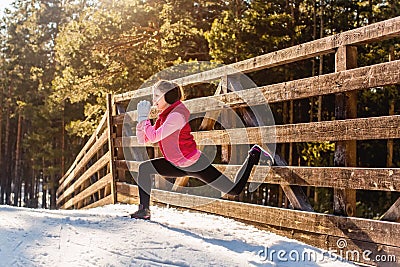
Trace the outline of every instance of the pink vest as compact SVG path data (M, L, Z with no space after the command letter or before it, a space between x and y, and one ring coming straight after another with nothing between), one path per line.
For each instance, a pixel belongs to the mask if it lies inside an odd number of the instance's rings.
M162 153L165 158L169 161L175 164L176 163L181 162L185 159L189 159L195 155L198 151L196 145L196 143L191 132L191 128L188 121L189 121L190 113L184 104L180 101L176 101L160 114L155 124L155 129L158 129L165 121L167 117L171 112L175 112L179 113L183 115L186 121L184 127L159 141L159 145Z

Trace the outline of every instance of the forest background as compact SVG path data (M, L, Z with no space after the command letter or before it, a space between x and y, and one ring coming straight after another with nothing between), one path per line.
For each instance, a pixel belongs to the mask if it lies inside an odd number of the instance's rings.
M400 2L393 0L304 0L224 0L212 0L204 1L182 0L141 1L135 0L18 0L3 12L1 20L0 101L0 204L34 207L55 208L55 192L60 178L73 161L97 125L106 108L106 93L114 94L134 90L154 74L173 65L195 61L209 61L228 64L398 16L400 15ZM334 72L334 56L322 56L311 60L261 71L249 75L258 86ZM400 102L399 85L360 91L358 97L357 117L364 117L400 114ZM363 167L400 167L400 142L383 140L357 141L357 165ZM291 165L314 166L334 166L334 143L295 143L292 155L288 155L287 148L279 148L280 153ZM293 123L334 119L334 95L293 101ZM357 217L378 218L400 194L358 190L357 195ZM399 38L359 47L358 67L400 58ZM325 188L315 188L311 191L319 196L318 201L311 201L317 211L331 213L332 191ZM271 106L277 124L282 124L287 116L287 102ZM213 94L206 90L188 90L187 98Z

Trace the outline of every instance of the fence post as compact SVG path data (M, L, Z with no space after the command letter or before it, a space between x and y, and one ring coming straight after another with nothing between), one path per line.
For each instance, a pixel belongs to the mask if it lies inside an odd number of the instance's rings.
M107 123L108 139L108 143L110 158L110 172L112 176L111 189L112 200L112 204L118 203L117 202L116 181L115 159L114 156L115 151L114 150L114 141L113 143L114 136L114 132L113 117L112 117L115 113L113 109L114 107L113 103L112 96L111 94L107 94Z
M335 94L335 120L340 120L356 118L357 116L357 91L352 91L354 92L341 93ZM356 190L352 189L344 189L334 188L334 197L333 206L334 214L340 215L355 216L356 206ZM336 142L334 158L334 165L337 166L355 167L357 165L356 154L356 140L351 140L349 141L340 141ZM357 47L353 46L340 46L335 55L335 71L337 72L355 68L357 67Z

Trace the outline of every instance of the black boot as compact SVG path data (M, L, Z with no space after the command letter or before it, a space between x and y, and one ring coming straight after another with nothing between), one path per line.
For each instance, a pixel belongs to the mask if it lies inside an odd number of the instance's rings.
M258 164L258 163L260 159L261 150L253 146L248 153L249 154L246 159L242 166L236 175L235 180L235 186L230 190L231 191L227 194L231 196L236 196L240 194L244 188L246 184L251 173L252 169L254 165Z
M273 166L275 164L274 159L274 158L268 151L264 149L260 146L258 145L254 145L251 149L251 150L255 150L263 152L261 154L260 161L260 165L264 165Z
M271 167L271 166L275 165L275 161L273 156L268 151L257 145L252 146L252 150L256 150L261 151L260 159L259 164L262 165ZM250 182L248 188L248 192L254 192L264 181L265 180L260 178L262 177L258 177L261 179L259 181L255 180L252 181L254 182Z
M131 218L138 219L150 220L151 215L150 212L149 208L146 208L141 204L140 203L138 211L134 212L136 213L131 214Z

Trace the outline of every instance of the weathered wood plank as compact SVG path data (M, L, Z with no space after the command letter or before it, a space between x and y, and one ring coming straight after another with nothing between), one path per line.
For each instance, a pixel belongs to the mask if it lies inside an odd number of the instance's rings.
M238 73L246 73L262 69L274 67L314 57L321 55L335 52L336 47L366 43L395 37L400 35L400 16L395 18L376 23L334 35L291 47L232 64L197 74L191 75L174 81L182 85L193 84L215 80L227 75ZM117 95L114 98L115 102L129 101L129 99L150 95L151 91L149 87Z
M400 222L400 198L398 198L394 204L386 211L380 219L383 220L387 221Z
M176 177L175 181L172 188L172 191L179 192L188 184L190 178L189 176L185 176L183 177Z
M78 154L75 159L73 163L68 170L64 175L59 181L59 184L63 183L63 182L70 174L74 169L76 169L77 164L81 161L82 158L92 146L93 144L99 137L100 132L102 131L106 120L106 114L104 114L98 126L95 131L92 135Z
M286 196L292 205L294 209L298 210L309 211L314 211L314 210L309 202L307 197L301 187L296 185L280 185L283 190Z
M95 156L98 151L107 141L107 132L104 132L100 137L100 138L96 140L80 160L75 166L75 167L69 174L65 179L60 180L60 184L56 194L59 195L85 166L86 166L92 157Z
M66 197L74 192L82 183L88 179L94 174L109 163L109 159L110 155L108 151L104 156L103 156L95 163L86 170L74 183L70 186L58 197L57 201L57 205L61 205L60 204Z
M69 200L63 205L59 208L64 209L68 209L73 206L77 203L94 194L99 190L103 188L108 184L112 182L112 177L111 173L110 173L103 177L95 183L89 186L78 194Z
M117 160L115 161L116 165L116 168L119 169L127 170L132 171L138 172L139 166L141 162L142 161L133 161L121 160Z
M121 203L133 205L138 205L140 202L139 197L129 196L122 194L120 194L117 190L117 199L118 203Z
M260 143L277 143L300 142L318 142L344 140L360 140L379 139L400 138L400 115L389 116L330 121L306 123L293 124L270 126L242 128L243 129L233 129L213 131L195 132L193 134L198 144L207 145L213 144L218 145L230 143L231 144Z
M181 207L187 207L191 209L249 221L281 227L294 229L321 234L327 234L340 237L398 247L400 247L400 241L398 237L400 234L400 224L396 223L350 217L343 217L325 214L278 208L216 199L212 199L204 197L157 190L152 190L152 198L159 202ZM137 187L133 185L119 184L118 188L127 187ZM125 192L134 190L124 189Z
M283 190L284 193L287 199L291 204L294 209L296 209L306 211L310 211L310 212L314 211L313 207L311 205L307 196L299 185L292 185L280 184L280 185L279 189ZM285 167L288 165L285 161L278 153L274 157L274 162L276 166L280 166ZM289 158L290 163L291 162L291 158ZM256 177L254 176L251 178L253 179Z
M279 167L275 166L271 168L264 166L256 165L248 182L260 182L274 184L308 186L357 189L366 190L396 191L400 191L400 168L378 168L380 169L368 168L338 167L301 167L291 166ZM234 175L239 169L241 165L224 165L214 164L212 165L233 180ZM122 160L115 162L118 168L128 169L127 164L130 171L137 171L140 162Z
M344 188L368 190L396 191L400 191L400 169L392 169L382 168L378 169L370 168L344 167L294 167L289 166L285 167L273 167L271 172L267 174L264 182L269 183L275 183L284 184L289 183L304 186L329 187L336 188ZM262 170L260 174L262 176Z
M112 203L115 204L117 198L116 194L115 181L116 177L115 162L115 154L113 138L113 134L114 126L112 122L113 115L115 115L115 105L113 105L112 96L111 94L107 94L107 112L106 110L107 118L107 136L109 153L109 166L112 179L111 186L111 195L113 196Z
M175 181L172 187L172 191L179 192L181 192L183 189L189 182L190 177L189 176L186 176L182 177L177 177L176 176ZM162 176L160 176L162 180L163 179L164 181L166 180L162 178Z
M100 200L89 205L82 208L83 209L89 209L97 207L106 206L104 205L112 204L113 200L113 196L111 195L109 195Z

